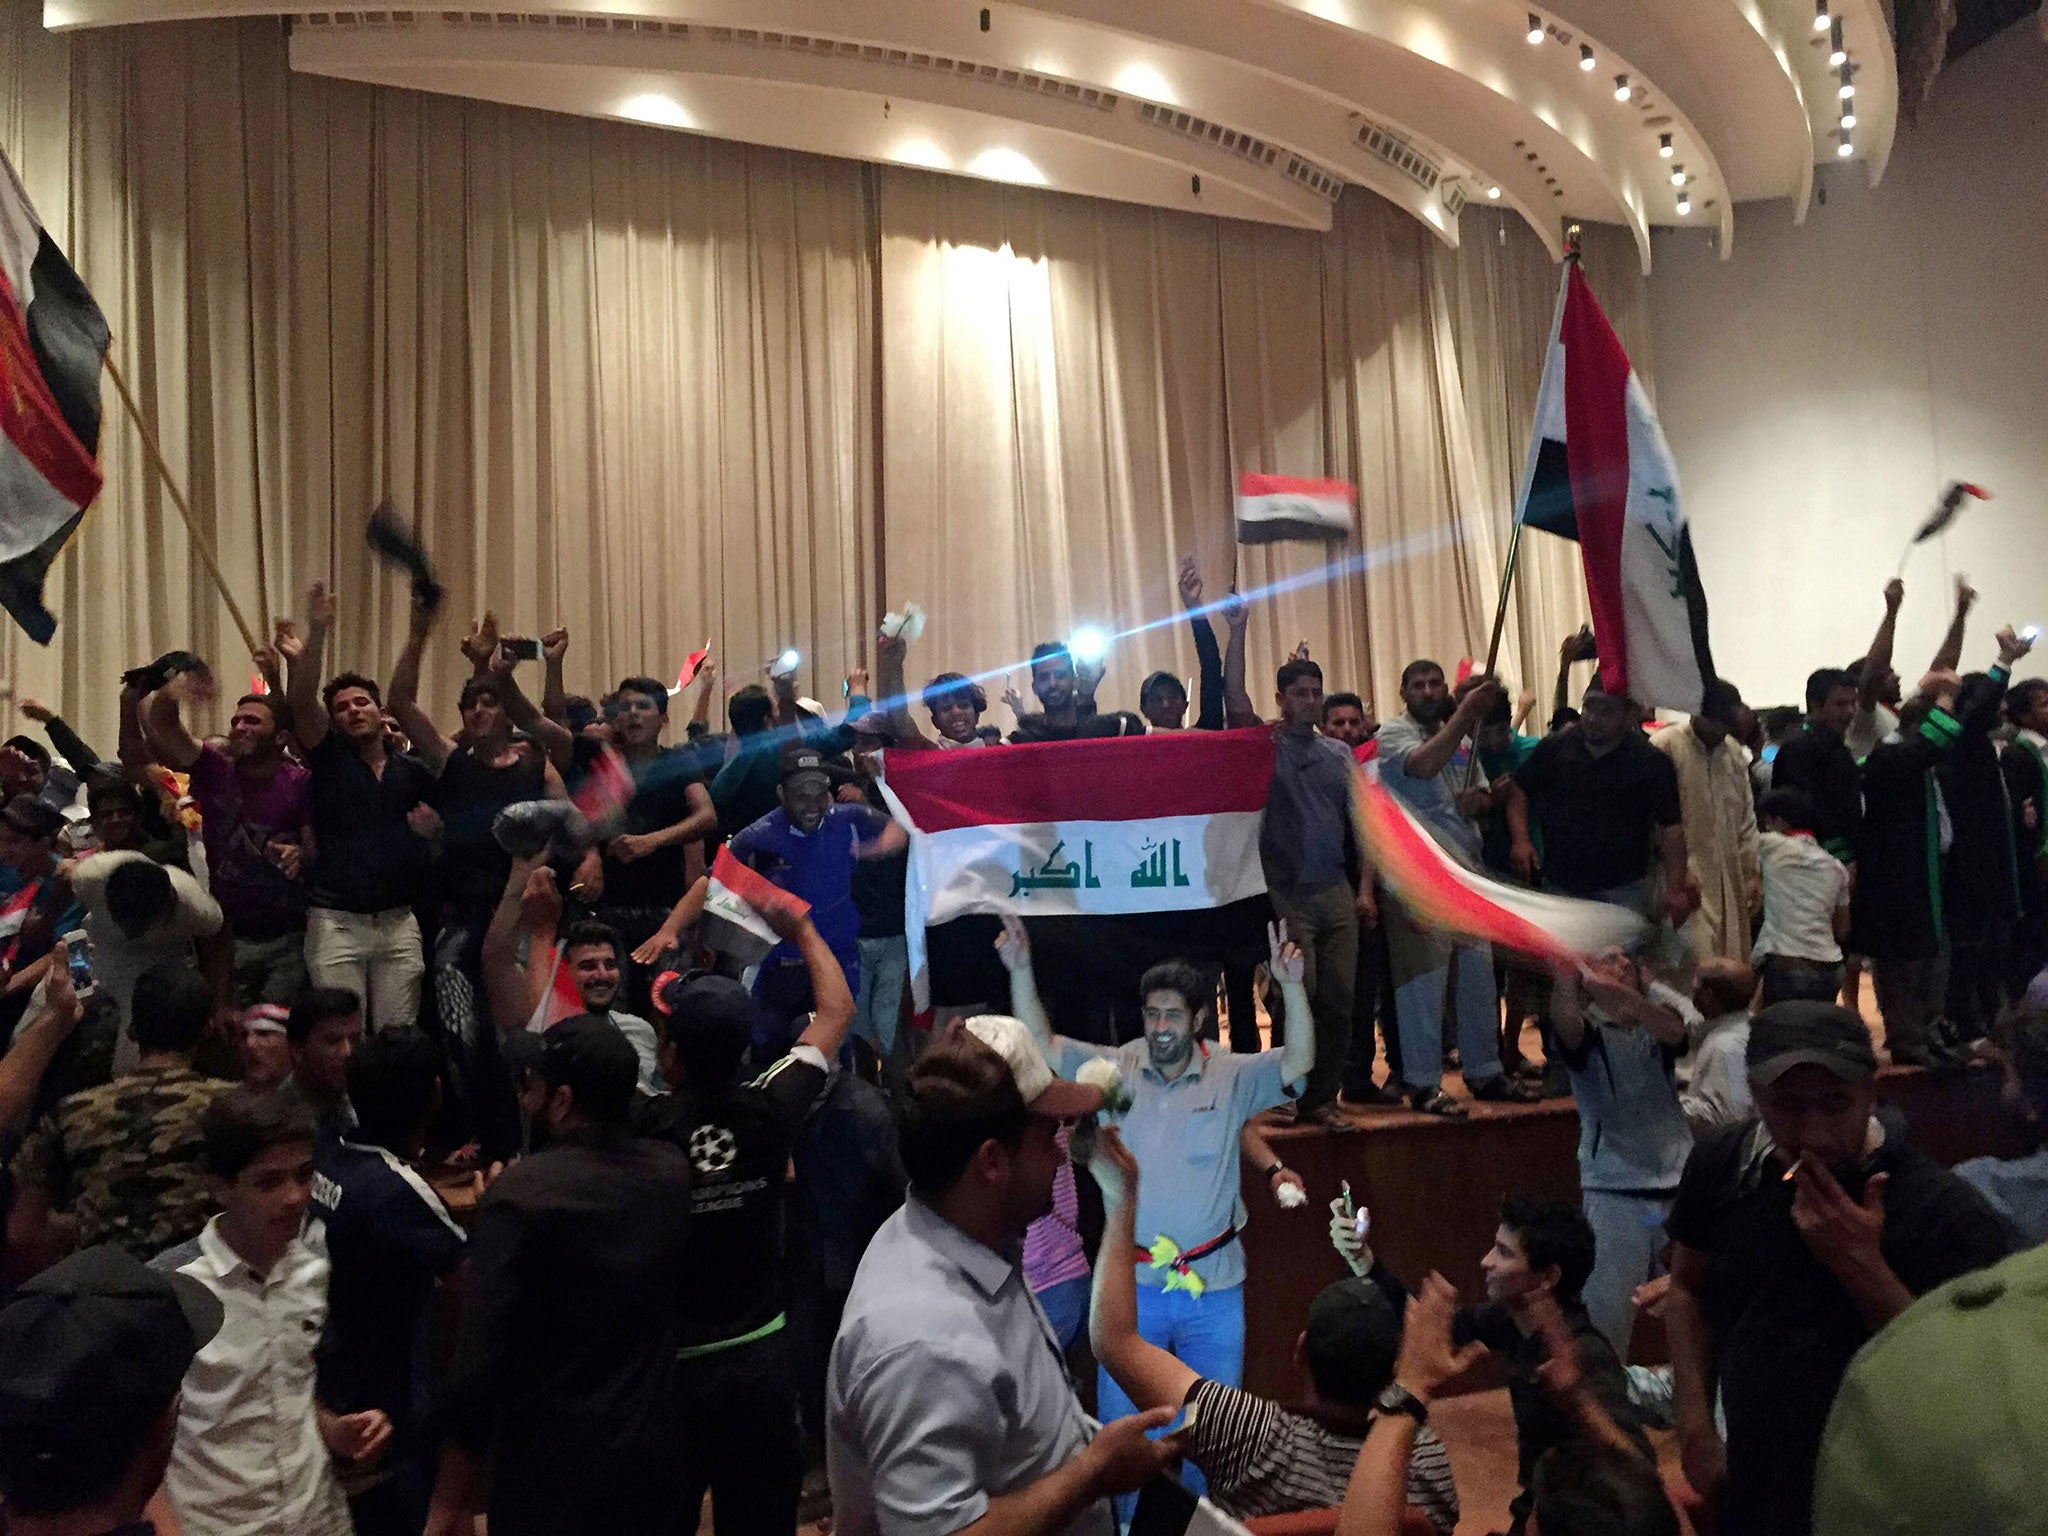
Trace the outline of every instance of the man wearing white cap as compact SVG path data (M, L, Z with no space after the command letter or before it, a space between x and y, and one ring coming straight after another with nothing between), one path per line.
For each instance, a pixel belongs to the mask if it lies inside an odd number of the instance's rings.
M1173 1417L1166 1408L1096 1427L1076 1399L1058 1344L1021 1273L1021 1241L1027 1225L1050 1210L1060 1125L1101 1108L1100 1090L1054 1079L1028 1030L1015 1019L983 1014L948 1026L911 1070L901 1108L901 1148L912 1195L875 1235L859 1267L831 1357L827 1417L828 1456L837 1536L946 1536L970 1529L1012 1536L1114 1536L1111 1496L1135 1490L1182 1452L1178 1437L1144 1438Z

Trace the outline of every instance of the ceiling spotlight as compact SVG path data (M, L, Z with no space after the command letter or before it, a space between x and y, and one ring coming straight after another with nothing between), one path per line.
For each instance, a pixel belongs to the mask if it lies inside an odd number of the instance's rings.
M1681 216L1689 215L1693 206L1688 195L1681 193L1676 204L1676 212Z
M1837 149L1837 156L1844 158L1850 157L1853 152L1853 144L1848 136L1844 134L1839 143Z
M1829 30L1832 20L1830 13L1828 0L1816 0L1816 12L1814 22L1814 31L1819 32L1825 32Z
M1544 25L1540 16L1534 12L1528 14L1528 24L1527 41L1532 45L1537 45L1543 42L1545 35Z
M1847 60L1842 19L1834 18L1831 23L1830 43L1831 47L1829 62L1831 66L1840 66Z
M1615 75L1615 99L1620 102L1625 102L1629 100L1631 93L1628 74L1624 73Z
M1840 85L1838 94L1840 99L1847 101L1855 96L1855 87L1852 81L1845 77Z
M1487 191L1487 197L1491 200L1498 200L1501 195L1501 188L1497 185L1491 185Z
M1595 67L1595 58L1594 53L1590 45L1582 43L1580 47L1580 56L1579 67L1584 71L1592 71Z
M1674 155L1673 135L1667 131L1659 134L1659 153L1662 158L1670 158Z
M1687 176L1682 165L1675 165L1671 174L1671 184L1675 187L1684 187L1687 182Z
M1841 127L1845 130L1853 129L1857 123L1857 117L1852 106L1845 108L1840 119Z

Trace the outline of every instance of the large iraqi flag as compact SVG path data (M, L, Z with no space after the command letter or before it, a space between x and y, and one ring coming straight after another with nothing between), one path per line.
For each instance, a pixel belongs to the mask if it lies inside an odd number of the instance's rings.
M1568 266L1540 386L1533 439L1516 512L1517 521L1578 542L1598 645L1602 687L1642 704L1695 713L1714 675L1708 641L1706 604L1681 503L1672 455L1649 397L1574 259Z
M56 626L41 597L47 571L102 485L96 457L101 421L99 376L109 341L107 323L93 298L39 221L12 166L0 156L0 381L0 604L37 643L49 643Z
M892 813L910 835L905 914L912 972L922 998L923 928L969 913L1104 916L1216 908L1265 891L1258 841L1276 752L1268 729L1223 732L1202 731L986 748L883 753L882 789Z

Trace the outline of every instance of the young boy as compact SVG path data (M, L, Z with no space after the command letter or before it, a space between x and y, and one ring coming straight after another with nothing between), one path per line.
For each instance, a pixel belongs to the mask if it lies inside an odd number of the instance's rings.
M153 1267L186 1275L206 1286L221 1303L225 1322L186 1371L165 1491L188 1536L251 1536L288 1530L299 1536L349 1536L353 1528L333 1460L368 1468L380 1457L391 1435L383 1411L331 1415L315 1398L316 1354L327 1319L329 1268L323 1237L305 1221L314 1175L312 1113L298 1096L236 1088L215 1099L202 1115L203 1157L209 1188L221 1210L195 1239L158 1256Z
M1848 934L1850 914L1850 869L1821 847L1815 837L1816 804L1805 791L1787 788L1768 791L1759 804L1759 857L1763 895L1763 920L1751 957L1762 979L1762 1006L1793 998L1831 1001L1842 987L1843 939Z

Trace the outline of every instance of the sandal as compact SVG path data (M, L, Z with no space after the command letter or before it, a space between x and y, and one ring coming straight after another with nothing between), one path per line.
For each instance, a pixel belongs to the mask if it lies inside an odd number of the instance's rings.
M1468 1114L1467 1107L1439 1087L1412 1091L1409 1097L1411 1108L1418 1112L1445 1118L1465 1118Z

